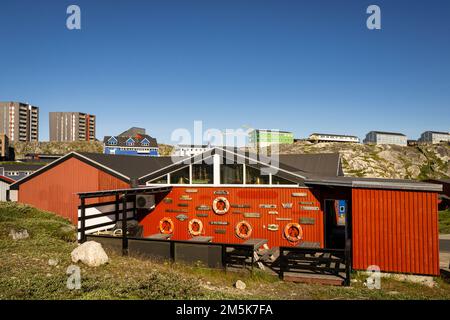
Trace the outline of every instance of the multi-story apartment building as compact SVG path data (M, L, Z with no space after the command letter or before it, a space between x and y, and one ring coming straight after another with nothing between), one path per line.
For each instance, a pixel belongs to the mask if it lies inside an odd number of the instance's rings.
M389 132L373 131L369 131L371 132L367 133L366 137L363 142L366 144L390 144L394 145L407 146L407 136L401 133Z
M21 141L26 142L39 140L39 108L26 103L16 102L0 102L0 134L6 134L10 141Z
M426 131L422 133L420 139L419 137L419 142L424 143L437 144L443 142L449 142L450 140L450 134L447 132L427 131Z
M95 140L96 128L96 117L87 113L75 112L49 112L49 123L50 141L91 141Z
M255 148L265 148L274 144L294 144L294 137L292 132L282 131L276 130L256 129L249 132L249 146Z
M326 133L312 133L308 138L309 141L318 142L332 142L353 143L359 143L359 138L355 136L349 135L328 134Z
M10 153L9 140L7 135L5 134L0 134L0 160L10 160Z

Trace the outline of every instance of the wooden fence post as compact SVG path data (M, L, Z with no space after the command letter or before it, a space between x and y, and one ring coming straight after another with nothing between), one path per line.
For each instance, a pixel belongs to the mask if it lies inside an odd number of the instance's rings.
M128 247L127 228L127 196L128 195L124 194L123 199L122 218L122 251L123 255L128 255Z

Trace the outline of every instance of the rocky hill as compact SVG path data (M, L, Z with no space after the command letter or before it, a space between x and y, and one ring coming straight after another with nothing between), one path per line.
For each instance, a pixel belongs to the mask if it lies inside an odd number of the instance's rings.
M13 146L15 150L15 154L16 158L22 158L25 154L30 153L50 154L57 155L63 155L68 153L72 151L82 152L97 153L103 153L103 146L102 142L98 141L89 142L85 141L78 141L76 142L15 142Z
M72 151L82 152L97 153L103 153L103 143L99 141L94 141L90 142L84 141L78 141L76 142L15 142L14 144L16 159L22 158L25 154L30 153L50 154L57 155L64 155ZM159 151L161 156L166 156L171 154L173 147L169 145L159 144Z
M344 172L346 176L369 177L411 179L446 178L450 177L450 146L442 144L440 145L426 145L414 147L404 147L393 145L372 145L341 143L321 143L315 144L303 141L288 145L280 146L279 152L283 154L306 153L319 153L340 152L342 159Z
M426 145L414 147L402 147L394 145L372 145L341 143L313 143L302 141L289 145L280 145L279 152L283 154L306 153L325 153L336 152L341 153L344 171L347 176L416 179L424 180L430 178L450 178L450 145ZM34 142L28 143L16 142L14 146L17 159L28 153L59 154L65 154L72 151L100 153L104 151L101 141L95 142ZM160 156L167 156L171 154L174 146L159 144Z

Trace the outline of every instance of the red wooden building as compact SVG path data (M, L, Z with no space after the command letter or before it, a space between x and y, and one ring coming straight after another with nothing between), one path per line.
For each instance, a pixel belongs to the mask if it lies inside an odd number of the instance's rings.
M13 185L18 191L19 201L68 217L76 224L79 201L76 193L126 188L140 185L171 186L170 191L156 195L154 208L150 210L139 210L138 219L144 230L144 237L157 233L170 233L173 240L184 240L201 235L212 236L214 242L240 243L250 238L265 238L270 246L295 246L302 243L329 248L342 248L348 239L352 241L353 269L365 270L369 265L378 265L382 271L432 275L439 274L437 195L442 189L440 185L401 180L352 178L343 176L339 154L301 155L281 155L277 158L264 158L219 148L215 148L197 156L181 159L166 157L155 158L71 153Z

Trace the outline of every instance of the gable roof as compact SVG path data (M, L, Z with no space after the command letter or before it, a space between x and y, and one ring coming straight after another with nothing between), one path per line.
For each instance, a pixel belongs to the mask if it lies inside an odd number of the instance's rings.
M303 185L344 186L342 187L396 189L430 191L442 191L442 185L406 180L345 177L341 175L342 170L339 154L300 154L280 155L277 163L270 162L270 158L265 158L248 152L238 151L234 149L223 149L217 147L191 157L139 157L124 155L113 155L94 153L80 153L72 152L39 169L32 174L12 184L9 189L16 190L23 183L71 158L75 158L124 181L131 184L133 180L142 183L187 166L193 163L198 163L216 154L221 155L223 160L233 163L243 163L253 166L272 166L278 169L277 175L287 178Z
M0 168L3 168L5 172L8 171L35 171L43 167L47 163L37 164L31 164L24 162L16 162L18 163L14 163L0 164Z
M134 147L150 147L157 148L158 146L157 140L148 135L143 134L145 135L125 136L120 135L118 136L105 136L103 140L104 145L107 146L122 147L120 146L127 147L127 142L130 138L134 140ZM113 144L109 143L109 140L113 137L116 139L117 143ZM148 142L148 145L141 143L145 140L149 141Z
M322 176L320 175L331 176L336 176L342 174L340 156L338 153L332 154L299 154L279 155L273 158L262 155L258 155L250 152L233 148L228 148L214 147L202 153L189 157L180 158L180 160L156 171L150 172L139 179L139 183L145 183L168 173L178 170L191 164L200 162L216 154L222 155L221 159L225 158L226 163L238 163L253 166L266 166L274 168L278 170L277 175L294 175L298 178L297 181L302 183L309 175Z
M32 174L14 183L10 188L17 190L20 185L25 182L71 158L75 158L109 174L123 181L131 184L132 181L149 172L155 171L172 163L172 157L139 157L124 155L114 155L95 153L83 153L71 152L36 171Z
M4 176L0 175L0 181L2 181L8 184L11 184L15 182L15 180L9 178Z

